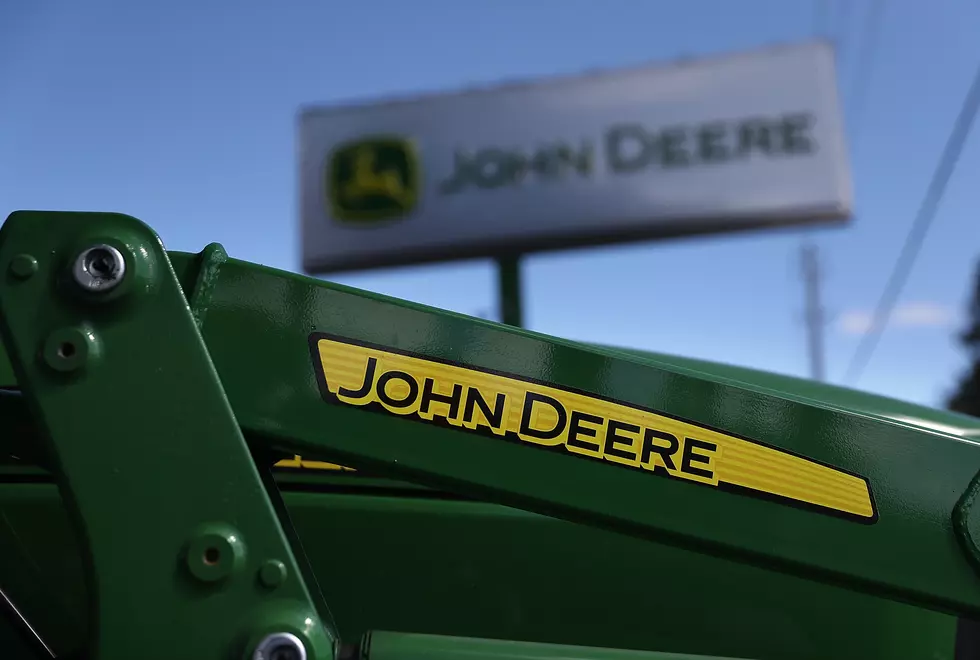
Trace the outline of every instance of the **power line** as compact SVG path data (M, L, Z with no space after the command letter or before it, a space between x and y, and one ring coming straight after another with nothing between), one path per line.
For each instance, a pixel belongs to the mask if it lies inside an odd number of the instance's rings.
M845 50L846 46L848 31L848 23L850 22L851 12L854 6L855 2L842 2L840 12L837 21L837 26L834 39L837 45L840 50Z
M854 2L850 0L840 0L840 4L831 0L812 0L812 35L816 38L828 39L839 45L845 40L847 28Z
M817 37L824 37L827 29L831 13L830 0L813 0L813 34Z
M804 289L806 340L811 378L817 381L824 381L825 367L823 332L826 321L823 309L820 302L820 292L821 276L817 245L804 241L800 244L800 258ZM815 38L830 39L840 51L845 41L852 3L845 2L840 13L835 30L831 0L813 0L813 34Z
M807 333L807 345L810 363L811 379L818 381L824 381L824 355L823 332L826 321L820 297L821 272L817 246L813 244L805 244L801 246L801 268L804 285L805 311L805 321Z
M883 330L889 319L894 306L906 282L925 237L935 218L938 208L962 151L980 105L980 67L978 67L970 88L965 98L922 203L874 312L869 330L862 338L845 374L844 383L856 381L867 365L878 344Z
M885 4L882 0L874 0L866 15L861 35L857 42L858 53L855 68L855 73L851 90L851 133L857 138L868 88L872 77L874 56Z

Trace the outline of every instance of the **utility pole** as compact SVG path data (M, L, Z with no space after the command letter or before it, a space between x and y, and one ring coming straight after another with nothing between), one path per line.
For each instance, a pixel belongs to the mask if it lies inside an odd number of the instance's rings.
M825 318L820 299L820 290L821 276L817 245L806 243L801 246L801 265L804 284L805 310L805 319L811 378L817 381L824 381L824 357L823 334Z

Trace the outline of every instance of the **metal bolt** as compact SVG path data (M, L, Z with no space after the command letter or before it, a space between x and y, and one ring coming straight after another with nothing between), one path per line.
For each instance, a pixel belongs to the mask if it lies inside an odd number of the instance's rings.
M258 576L261 584L266 587L272 589L276 588L282 585L287 575L287 571L283 562L275 559L265 561L260 568Z
M76 283L84 289L91 292L102 292L110 290L122 282L126 271L125 259L119 250L109 245L102 244L91 247L83 251L76 259L72 271Z
M240 534L226 525L209 525L199 531L191 540L186 550L185 560L191 575L202 582L216 583L225 580L242 568L245 562L246 549Z
M9 265L10 273L15 277L22 280L26 280L36 273L38 269L38 262L32 255L26 254L18 254L13 257Z
M70 327L56 330L47 336L42 349L42 356L46 364L51 368L60 372L70 372L81 368L93 357L97 357L99 353L99 342L95 334L85 327Z
M252 660L306 660L307 656L306 649L302 642L296 635L289 633L274 633L263 638L256 648L252 656Z

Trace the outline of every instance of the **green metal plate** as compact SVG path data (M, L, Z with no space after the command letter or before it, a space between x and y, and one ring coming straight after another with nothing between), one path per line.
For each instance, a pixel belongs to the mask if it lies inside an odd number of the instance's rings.
M546 337L230 260L217 274L202 331L241 425L272 442L343 464L539 511L799 574L883 593L939 608L980 612L980 582L957 543L951 518L957 502L980 467L980 446L814 401L803 401L666 364L632 358ZM371 412L326 404L321 397L307 344L313 332L325 332L428 357L547 382L646 407L786 450L869 479L880 516L874 525L865 525L671 480L516 447L449 429L440 429Z
M353 641L372 629L765 659L916 660L954 660L955 617L811 581L486 503L460 501L437 496L410 497L404 489L366 477L307 477L284 494L288 509L323 589L338 596L330 603L342 637ZM77 647L84 630L79 620L86 602L78 554L63 507L52 485L0 483L0 509L6 522L0 533L0 585L18 586L19 602L63 655Z

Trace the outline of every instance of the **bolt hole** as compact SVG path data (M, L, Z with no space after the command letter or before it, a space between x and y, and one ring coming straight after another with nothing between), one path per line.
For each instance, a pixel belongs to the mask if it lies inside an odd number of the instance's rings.
M284 644L273 648L269 651L268 656L269 660L297 660L302 656L296 648L296 647L290 644Z
M57 352L58 356L63 359L69 359L73 357L76 353L76 348L74 344L70 342L64 342L60 344Z
M220 558L220 553L218 549L214 547L210 547L205 550L203 558L205 564L211 566L217 564Z
M89 255L86 266L88 271L95 277L105 278L113 276L116 269L116 265L113 256L107 250L101 249L97 249L92 251Z

